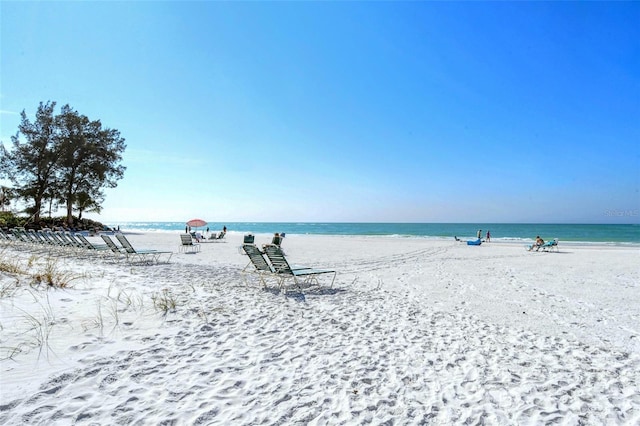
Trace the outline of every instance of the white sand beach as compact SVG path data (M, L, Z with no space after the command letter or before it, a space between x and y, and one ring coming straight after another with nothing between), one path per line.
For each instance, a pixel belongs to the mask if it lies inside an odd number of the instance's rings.
M290 262L338 271L333 288L330 277L320 276L318 285L281 291L272 279L265 288L254 275L241 274L249 259L239 252L243 234L228 232L225 243L203 243L199 254L178 253L179 233L125 233L135 247L173 251L169 264L135 265L89 255L56 256L15 247L0 247L1 262L30 274L0 272L0 425L132 424L219 425L297 424L324 425L382 424L629 425L640 425L640 247L559 244L559 253L526 252L521 244L489 243L476 247L450 241L417 238L308 236L288 234L282 245ZM63 289L34 284L34 274L52 275L69 285ZM255 235L258 246L271 240L268 234Z

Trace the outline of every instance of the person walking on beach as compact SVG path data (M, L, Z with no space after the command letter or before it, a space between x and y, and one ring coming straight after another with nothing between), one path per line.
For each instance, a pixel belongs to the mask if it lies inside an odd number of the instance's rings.
M491 237L489 229L486 234L486 242L490 242Z

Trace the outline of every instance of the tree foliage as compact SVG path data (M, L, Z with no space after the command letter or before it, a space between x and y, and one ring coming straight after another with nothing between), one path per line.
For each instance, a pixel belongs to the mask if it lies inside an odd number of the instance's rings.
M11 188L4 186L0 186L0 211L3 212L10 206L11 201L13 197L13 192Z
M32 123L23 110L21 114L21 121L16 135L12 137L13 150L9 153L2 144L2 156L0 160L0 170L5 178L9 179L13 183L16 195L28 202L27 213L33 214L35 219L39 219L43 199L47 190L55 184L55 170L59 155L56 149L57 133L55 119L53 113L55 106L55 102L49 102L45 104L40 103L36 115L36 120ZM24 144L20 139L21 134L24 139Z
M78 211L80 218L84 211L100 211L104 196L103 189L116 187L118 180L123 177L125 167L120 164L126 146L120 132L114 129L104 128L99 120L92 120L74 110L68 105L62 106L60 114L54 116L55 102L48 102L38 107L35 121L31 122L23 110L17 134L11 138L13 149L9 152L4 146L0 146L0 176L7 178L13 183L16 196L27 202L26 212L33 215L34 221L39 220L44 203L48 200L50 208L55 202L65 206L67 221L72 223L74 210Z

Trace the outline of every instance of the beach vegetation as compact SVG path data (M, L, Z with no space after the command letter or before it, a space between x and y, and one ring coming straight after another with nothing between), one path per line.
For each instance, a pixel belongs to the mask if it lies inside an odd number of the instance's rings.
M19 276L25 276L31 279L34 284L39 285L44 284L48 287L61 288L68 288L73 281L86 277L86 274L80 274L65 270L59 266L57 259L49 257L44 260L44 263L40 263L38 258L34 255L30 256L26 261L26 265L24 265L2 252L0 252L0 271L16 276L16 280L15 287L19 285ZM7 288L0 289L0 296L10 293Z
M40 103L36 113L36 119L33 123L28 119L25 110L21 114L21 122L18 128L18 133L12 137L13 150L9 152L4 145L0 146L0 177L7 179L14 184L14 190L18 197L29 201L30 203L25 210L38 219L47 190L54 185L55 175L55 165L57 161L57 153L55 152L56 138L54 111L55 103L49 102L45 104ZM24 143L21 142L20 135L24 138Z
M121 314L131 310L135 311L139 311L143 309L144 305L142 296L133 291L123 290L111 295L113 288L109 287L106 298L97 301L97 313L95 317L84 321L80 324L85 331L95 327L102 333L106 324L112 324L114 330L122 323L129 326L132 322L122 321Z
M10 297L14 295L18 287L19 283L17 279L14 281L0 282L0 298L5 298ZM0 329L2 328L1 326Z
M177 304L175 297L169 290L165 288L160 292L153 293L151 297L153 305L156 310L162 312L165 316L168 312L175 311Z
M4 213L10 209L11 202L14 197L14 192L11 188L4 186L0 185L0 213ZM0 214L0 225L2 225L2 219L4 215Z
M123 309L133 308L134 309L141 309L143 306L143 301L142 297L138 294L134 292L124 290L119 292L115 299L118 302L123 304Z
M42 228L57 229L67 226L68 222L66 216L46 217L40 217L39 221L35 222L31 216L18 215L11 212L0 212L0 228L8 229L18 227L23 227L33 229L44 229ZM74 216L72 221L74 230L101 230L105 229L104 225L100 222L85 218L78 218ZM83 211L94 211L90 208Z
M50 218L53 210L63 206L66 211L66 221L71 227L74 221L73 212L77 211L79 221L83 212L92 211L99 212L104 198L104 189L116 187L126 168L120 164L126 145L118 130L103 127L100 120L92 120L74 110L68 105L62 106L60 114L55 114L56 102L40 103L36 112L35 121L31 121L23 109L17 134L11 137L12 150L0 145L0 178L8 179L14 186L8 189L11 196L24 201L26 206L24 210L33 222L38 223L43 209L47 204Z
M30 347L34 347L39 349L39 357L42 353L43 349L46 349L46 353L48 354L50 350L49 341L50 335L55 323L55 322L45 316L41 318L25 312L24 317L28 324L28 331L30 332L32 339Z
M105 319L103 313L102 305L102 301L98 300L96 304L97 308L97 312L96 317L89 320L82 322L82 328L86 331L93 328L100 329L101 335L104 328L105 323ZM118 325L118 321L116 317L116 322L114 325L114 329Z
M60 288L68 288L72 282L81 279L91 278L89 273L79 273L67 270L59 265L59 260L48 256L44 261L45 262L34 266L33 262L29 261L29 270L36 268L36 272L28 273L36 284L45 284L49 287Z
M104 327L104 317L102 313L102 305L101 301L97 301L97 309L98 309L96 318L94 319L90 323L91 325L98 328L102 331ZM85 329L86 330L90 328L88 325Z
M54 312L49 299L48 294L45 294L44 302L40 301L36 295L33 295L35 301L41 308L40 314L28 312L23 309L16 308L23 313L23 319L25 320L27 333L29 340L20 344L11 350L9 354L9 358L13 357L17 353L22 352L23 347L39 349L39 357L45 348L47 356L51 350L49 343L51 333L57 322Z
M16 260L12 258L7 256L6 256L3 251L0 255L0 272L3 272L14 275L20 274L24 274L25 271Z
M7 347L0 347L0 360L13 360L15 356L23 352L22 347L25 345L22 343L17 346Z
M379 278L378 277L378 281L377 286L373 289L377 291L380 290L381 290L381 289L383 285L383 280Z
M197 316L206 324L210 321L209 320L206 310L202 307L199 307L196 311Z
M72 281L80 278L80 275L72 273L68 271L61 270L55 260L51 258L47 258L45 263L42 269L33 273L31 276L36 284L44 284L50 287L63 288L67 288Z
M1 212L0 213L0 227L3 228L11 228L16 227L21 225L18 222L19 219L11 212L9 211L3 211Z
M109 311L111 314L114 320L114 327L118 326L120 322L119 306L119 302L118 299L110 299Z

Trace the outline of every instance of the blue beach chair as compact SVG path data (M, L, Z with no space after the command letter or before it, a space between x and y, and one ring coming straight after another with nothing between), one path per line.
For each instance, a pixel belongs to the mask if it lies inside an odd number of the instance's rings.
M542 250L550 252L556 250L554 251L559 251L558 248L558 238L554 238L556 239L547 242L538 248Z

